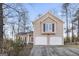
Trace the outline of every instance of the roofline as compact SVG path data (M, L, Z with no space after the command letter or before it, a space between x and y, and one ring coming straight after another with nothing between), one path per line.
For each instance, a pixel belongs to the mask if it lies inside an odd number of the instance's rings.
M34 23L39 20L41 19L39 18L41 18L47 14L48 13L44 13L43 15L36 19L37 20L32 21L32 23Z
M15 34L18 35L23 35L35 32L33 31L29 32L22 32Z
M53 15L51 11L48 11L48 12L41 16L37 19L31 22L34 24L36 21L40 20L40 18L41 18L47 14L49 13L50 15L56 18L60 21L64 23L64 21L63 21L59 18L58 17Z

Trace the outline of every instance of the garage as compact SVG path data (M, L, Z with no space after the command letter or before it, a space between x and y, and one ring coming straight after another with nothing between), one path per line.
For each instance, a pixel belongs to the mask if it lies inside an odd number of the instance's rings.
M63 41L62 37L50 37L49 45L64 45L64 41Z
M64 45L63 42L63 41L62 37L50 37L49 41L49 43L47 37L35 37L34 41L34 45Z
M34 45L47 45L47 38L45 37L35 37L34 40Z

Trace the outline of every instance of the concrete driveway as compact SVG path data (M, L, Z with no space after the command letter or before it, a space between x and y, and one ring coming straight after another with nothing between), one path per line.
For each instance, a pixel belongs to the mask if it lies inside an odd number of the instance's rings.
M71 47L70 49L70 47L66 47L54 46L33 46L32 50L30 54L30 56L79 56L79 48L75 48Z

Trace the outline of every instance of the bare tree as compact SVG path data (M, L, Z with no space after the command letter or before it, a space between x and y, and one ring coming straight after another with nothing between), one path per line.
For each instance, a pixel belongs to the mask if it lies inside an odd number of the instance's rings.
M77 32L77 39L79 42L79 9L78 9L75 14L74 23L76 20L78 25L77 26L78 31Z
M5 23L4 29L6 26L8 22L8 26L14 27L15 29L14 30L15 31L14 34L19 33L19 32L26 32L26 31L29 31L30 26L29 26L29 16L28 16L28 12L27 9L25 7L23 8L23 5L22 4L4 4L4 19L7 19L4 21ZM13 29L9 28L8 29L5 29L5 31L9 30L9 31L13 31ZM11 23L15 23L16 26L11 25ZM5 33L5 35L8 35ZM10 20L11 18L12 20ZM10 29L10 30L9 29ZM12 33L11 33L12 34Z
M66 25L67 31L66 29L67 35L67 40L69 36L68 29L68 24L69 26L68 21L68 9L69 3L64 3L62 6L62 8L66 18Z
M24 11L24 10L19 14L21 15L20 20L20 30L21 32L25 32L29 29L26 28L29 22L28 21L28 11Z
M3 43L3 7L2 9L3 4L1 2L0 4L0 49L2 49ZM1 51L0 51L1 54L3 52Z

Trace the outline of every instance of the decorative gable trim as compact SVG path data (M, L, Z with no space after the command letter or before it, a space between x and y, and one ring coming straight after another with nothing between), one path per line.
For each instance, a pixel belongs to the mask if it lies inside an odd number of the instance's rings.
M49 16L47 16L51 18L50 15L56 19L62 22L63 24L64 22L55 16L53 15L52 14L49 10L47 13L43 15L39 18L31 23L33 23L33 24L40 20L42 20L40 19L49 14ZM47 18L47 17L46 16L46 18Z

